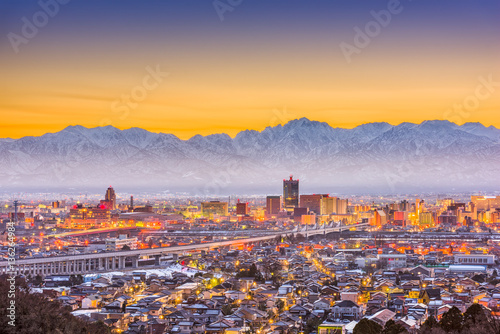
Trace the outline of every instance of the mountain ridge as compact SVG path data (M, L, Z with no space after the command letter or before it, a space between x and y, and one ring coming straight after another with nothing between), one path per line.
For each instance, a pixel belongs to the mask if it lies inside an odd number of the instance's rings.
M393 192L424 189L433 190L457 189L470 190L491 190L500 185L500 130L493 126L486 127L480 123L467 123L460 125L447 121L438 120L392 125L386 122L366 123L350 129L331 126L327 123L300 118L259 131L245 130L232 137L224 133L205 136L199 135L183 140L172 134L151 132L137 127L121 130L111 126L88 128L78 125L69 126L58 132L45 134L39 137L29 136L16 139L0 139L0 189L86 187L113 184L129 188L160 188L172 191L184 191L199 195L224 194L246 189L279 192L281 178L292 173L300 177L302 189L340 190L344 191Z

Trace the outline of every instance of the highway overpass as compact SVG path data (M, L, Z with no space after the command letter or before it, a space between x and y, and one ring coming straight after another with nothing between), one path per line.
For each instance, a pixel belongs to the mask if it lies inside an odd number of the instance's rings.
M160 265L160 258L165 255L172 254L181 254L188 251L199 250L207 250L245 244L251 244L263 242L273 239L280 235L286 235L295 233L299 233L307 237L311 236L331 233L352 228L364 227L368 224L359 224L337 227L330 227L314 229L310 229L305 231L290 231L276 232L269 235L223 241L168 247L154 248L112 252L80 254L29 259L18 259L13 266L13 271L9 266L9 261L0 261L0 274L11 273L29 275L33 276L36 275L71 274L83 274L102 271L109 271L138 268L139 264L139 257L145 256L154 258L156 264ZM127 261L132 261L132 267L130 268L125 265Z

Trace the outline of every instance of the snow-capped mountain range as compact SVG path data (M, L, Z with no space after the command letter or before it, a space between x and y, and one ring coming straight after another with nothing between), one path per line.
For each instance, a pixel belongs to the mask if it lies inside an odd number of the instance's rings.
M187 140L182 140L171 134L149 132L139 128L120 130L111 126L92 128L72 125L57 133L48 133L39 137L26 137L15 140L6 138L0 140L0 190L34 190L104 188L111 184L118 190L149 189L174 192L179 191L202 195L222 195L232 193L281 193L282 180L291 174L300 179L301 192L367 192L392 193L405 191L500 190L500 130L492 126L486 127L479 123L467 123L460 126L447 121L425 121L420 124L404 123L394 126L387 123L371 123L361 125L353 129L333 128L329 124L302 118L261 131L245 130L233 138L224 133L205 136L197 135Z

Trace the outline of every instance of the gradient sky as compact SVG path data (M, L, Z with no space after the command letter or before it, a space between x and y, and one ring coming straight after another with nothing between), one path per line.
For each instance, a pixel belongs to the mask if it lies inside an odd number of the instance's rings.
M59 7L59 11L15 52L9 39L10 33L22 36L23 16L31 23L42 7L37 1L3 0L0 4L0 59L2 70L0 81L0 137L16 138L58 131L69 125L96 126L110 124L119 128L141 127L151 131L172 133L183 139L199 134L226 132L232 136L244 129L261 129L301 117L327 122L334 127L353 127L366 122L384 121L395 124L433 119L447 119L458 123L477 122L500 127L500 83L489 88L483 87L479 78L500 82L500 1L424 0L400 1L400 13L392 15L391 21L347 62L339 45L343 42L354 45L355 27L361 28L374 19L370 12L388 9L388 1L365 1L245 0L224 14L221 21L212 1L133 1L73 0ZM169 74L135 106L123 107L120 96L139 90L148 69L158 67ZM460 113L450 109L471 102L470 112Z

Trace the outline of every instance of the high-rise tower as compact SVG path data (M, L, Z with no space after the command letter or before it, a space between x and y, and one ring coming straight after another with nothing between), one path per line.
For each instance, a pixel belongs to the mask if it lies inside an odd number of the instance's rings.
M294 208L299 206L299 180L293 180L293 176L291 175L289 179L289 180L284 179L283 182L283 195L284 207L287 208Z
M105 201L109 203L109 209L113 210L116 209L116 195L114 189L110 186L107 190L105 196Z

